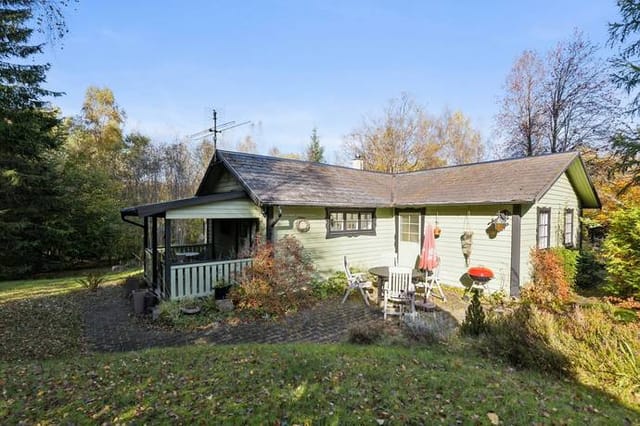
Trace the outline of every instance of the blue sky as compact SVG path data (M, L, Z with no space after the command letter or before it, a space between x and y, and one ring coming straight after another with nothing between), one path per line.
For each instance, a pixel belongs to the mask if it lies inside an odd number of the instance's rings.
M575 27L582 30L589 39L602 45L607 40L607 23L618 18L614 0L587 1L567 0L525 2L517 1L227 1L81 1L67 12L69 31L62 48L48 49L47 59L53 65L48 75L48 87L67 93L54 101L67 116L79 113L86 88L90 85L110 87L127 113L127 130L139 130L159 142L171 142L211 126L211 108L217 108L221 122L251 120L253 124L228 132L224 137L227 147L251 133L263 154L273 145L285 152L302 151L315 125L331 162L335 160L345 136L360 125L364 116L378 115L389 99L407 91L430 112L439 113L446 107L464 111L487 140L492 140L493 119L505 77L517 56L525 49L545 50L571 35Z

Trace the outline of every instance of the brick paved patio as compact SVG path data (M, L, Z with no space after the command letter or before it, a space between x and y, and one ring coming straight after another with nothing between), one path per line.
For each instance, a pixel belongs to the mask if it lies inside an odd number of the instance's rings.
M98 352L114 352L136 350L153 347L174 346L189 344L279 343L306 342L328 343L346 341L351 325L373 321L382 324L382 315L379 309L365 306L360 298L351 298L344 305L335 299L325 300L314 307L291 316L282 321L257 320L253 322L234 325L220 322L207 329L190 332L175 332L152 327L134 318L131 301L123 296L123 288L118 286L103 287L98 294L87 300L84 308L85 336L90 350ZM436 310L449 317L457 317L446 311L440 309Z

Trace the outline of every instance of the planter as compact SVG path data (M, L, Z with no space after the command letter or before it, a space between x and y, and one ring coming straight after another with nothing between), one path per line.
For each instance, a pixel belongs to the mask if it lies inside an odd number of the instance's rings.
M439 238L441 234L441 228L437 226L434 229L433 234L434 232L434 238Z
M214 291L215 295L215 300L219 300L226 299L228 293L232 286L230 285L225 285L227 286L215 287Z

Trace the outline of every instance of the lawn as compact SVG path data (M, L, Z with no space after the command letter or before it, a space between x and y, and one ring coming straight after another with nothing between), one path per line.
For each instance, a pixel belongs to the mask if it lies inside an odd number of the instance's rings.
M82 335L82 301L87 291L76 281L83 273L71 276L34 280L6 281L0 283L0 360L11 360L44 359L78 354L84 350ZM122 272L105 273L106 281L104 285L114 285L122 279L140 272L139 270L130 270Z
M440 423L487 424L640 424L640 411L624 404L607 394L568 380L524 370L518 371L499 361L480 356L467 341L455 341L446 345L424 346L414 344L357 346L349 344L227 345L200 345L111 354L86 353L83 343L81 311L86 293L73 285L74 278L54 280L0 283L0 393L0 424L27 423L131 423L366 424Z

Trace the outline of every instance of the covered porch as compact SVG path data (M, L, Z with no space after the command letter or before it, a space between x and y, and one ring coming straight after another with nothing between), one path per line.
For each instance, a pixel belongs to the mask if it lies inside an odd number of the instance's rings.
M242 193L227 193L128 208L121 211L122 219L143 229L144 279L157 296L166 299L178 299L213 295L221 288L234 284L244 269L252 264L249 251L258 234L265 228L261 226L262 212ZM129 217L139 217L143 222L131 221Z

